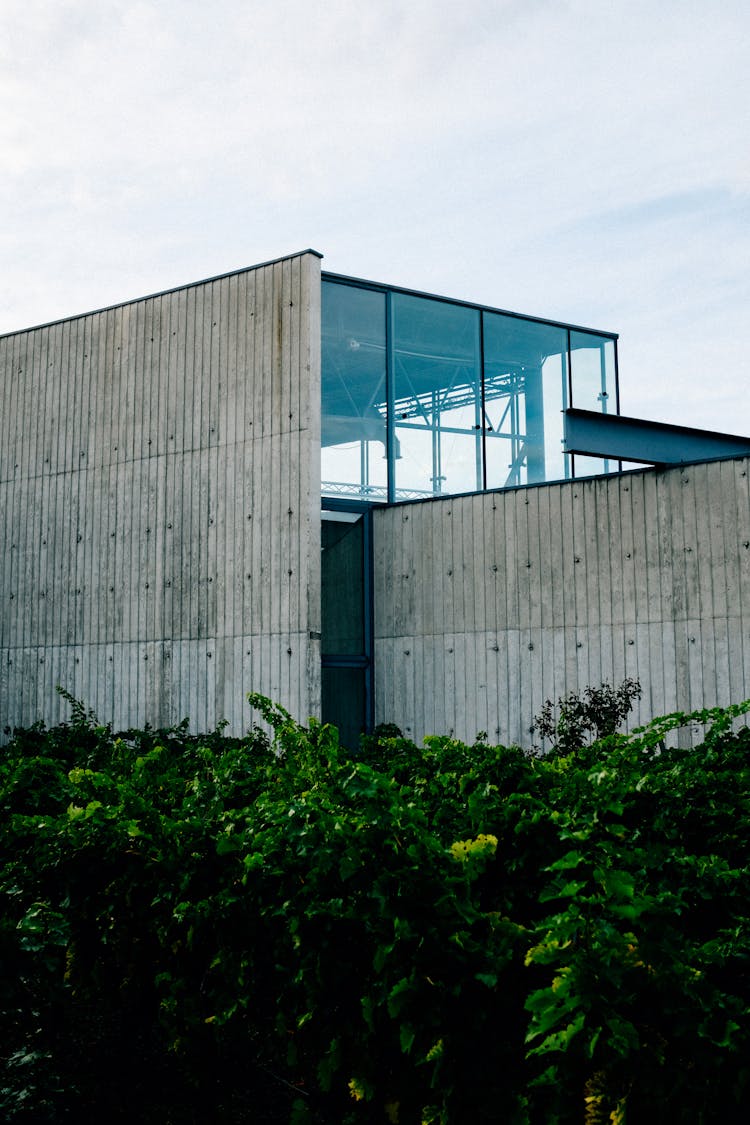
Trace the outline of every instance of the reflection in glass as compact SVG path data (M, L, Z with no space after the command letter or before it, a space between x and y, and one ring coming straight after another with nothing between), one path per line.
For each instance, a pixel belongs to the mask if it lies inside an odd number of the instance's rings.
M385 295L371 290L325 282L322 287L322 376L321 461L322 491L324 495L347 495L385 500L387 494L386 417Z
M601 475L608 472L616 471L618 467L618 462L592 456L588 456L581 454L573 454L574 470L574 474L576 478L583 478Z
M615 370L615 348L614 341L598 334L570 330L572 407L602 413L617 412ZM616 470L619 464L605 459L587 458L577 455L575 459L575 476L595 475Z
M485 312L483 322L484 352L484 420L487 469L486 486L492 488L534 483L570 476L568 457L563 450L562 412L567 404L567 329L506 315Z
M605 413L616 412L615 391L615 366L614 341L600 335L570 330L572 400L571 405L577 409L583 409Z
M563 419L567 407L617 413L616 344L611 336L414 294L326 279L323 284L322 337L322 494L378 501L409 499L539 483L617 467L615 462L585 463L565 452Z
M321 617L322 621L321 650L323 654L340 655L364 655L364 526L361 518L354 522L345 522L324 518L321 525L322 564L321 571Z
M483 487L481 424L481 404L479 318L478 310L445 302L405 294L393 293L393 350L395 491L398 498L476 491Z

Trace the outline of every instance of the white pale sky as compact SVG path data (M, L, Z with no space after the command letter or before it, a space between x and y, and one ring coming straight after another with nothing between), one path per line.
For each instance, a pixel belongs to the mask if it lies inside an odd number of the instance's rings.
M358 0L0 0L0 332L10 331L222 273L310 246L322 251L326 269L619 332L623 413L750 435L750 63L750 3L733 0Z

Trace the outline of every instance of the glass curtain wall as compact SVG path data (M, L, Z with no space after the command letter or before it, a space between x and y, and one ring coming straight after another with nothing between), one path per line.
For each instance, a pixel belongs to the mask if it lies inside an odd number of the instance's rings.
M531 484L608 471L618 466L593 458L571 458L563 446L563 412L568 406L617 413L615 337L421 295L330 280L323 281L322 349L322 494L375 501L393 501Z
M391 356L393 395L394 490L398 499L482 490L483 484L480 322L479 310L395 292L392 297Z

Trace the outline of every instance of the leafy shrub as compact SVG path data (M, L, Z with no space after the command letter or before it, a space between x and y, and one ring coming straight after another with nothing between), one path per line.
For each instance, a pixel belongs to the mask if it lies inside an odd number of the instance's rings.
M17 732L0 765L0 1043L0 1115L10 1122L82 1120L330 1125L510 1123L548 1125L667 1116L670 1123L740 1122L748 1095L750 1032L750 734L731 725L749 706L658 720L643 729L540 759L521 750L433 737L419 748L388 727L365 740L358 758L339 747L336 729L313 721L304 729L267 699L250 697L273 731L229 739L222 729L196 737L186 727L114 733L77 703L70 724ZM692 750L665 748L667 732L695 719L709 728L702 746Z
M546 701L540 713L534 720L532 731L537 731L543 740L549 740L555 750L563 754L570 753L590 741L598 740L615 733L630 713L636 700L641 697L642 689L639 680L628 677L616 688L606 682L598 687L587 687L582 694L573 692L563 699L558 700L557 709L550 699Z

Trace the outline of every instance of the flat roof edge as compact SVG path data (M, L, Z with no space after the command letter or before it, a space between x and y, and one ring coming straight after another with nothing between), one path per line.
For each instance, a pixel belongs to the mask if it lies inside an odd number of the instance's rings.
M362 278L322 270L322 279L381 291L390 291L410 296L431 299L460 306L503 315L513 318L578 332L602 336L614 340L619 340L619 334L606 330L587 327L545 317L521 313L459 298L451 297L401 286L378 282Z
M145 295L127 299L79 313L75 313L37 324L0 333L0 340L14 336L37 331L46 328L96 315L116 309L150 300L250 272L310 254L322 260L324 255L311 247L248 266L238 268L197 280L150 293Z

